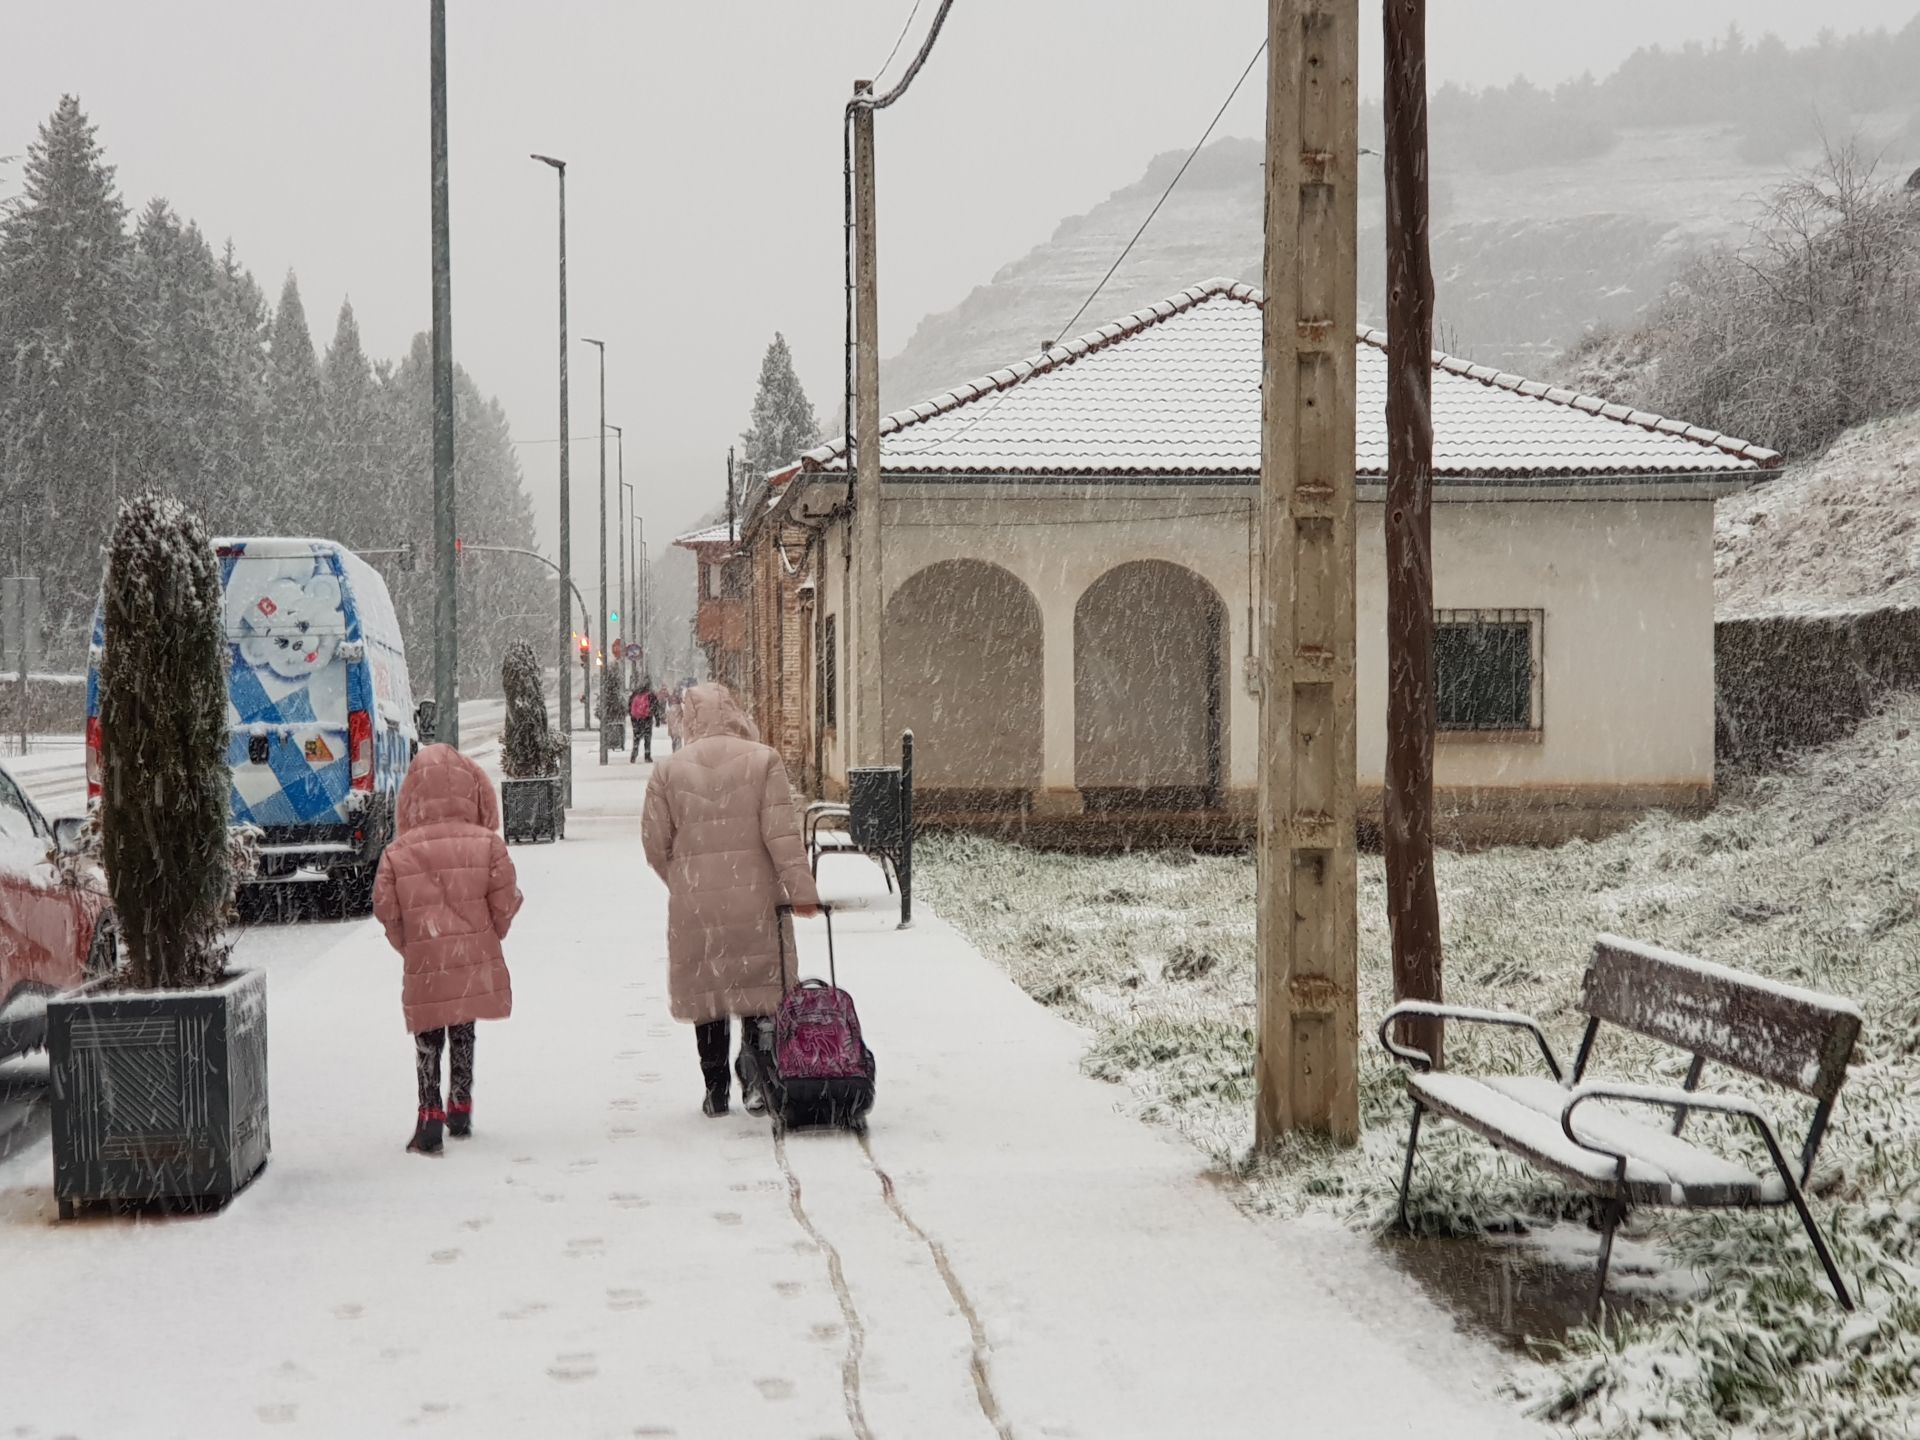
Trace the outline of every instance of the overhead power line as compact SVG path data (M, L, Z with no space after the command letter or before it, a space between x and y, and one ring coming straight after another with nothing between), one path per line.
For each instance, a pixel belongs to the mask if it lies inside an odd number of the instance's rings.
M1156 216L1210 137L1266 50L1268 44L1263 40L1202 135L1119 256L1072 317L1056 336L1053 343L1058 344L1072 333L1072 329L1103 290Z
M874 72L875 84L882 77L897 55L922 5L923 0L914 0L910 12L885 60Z

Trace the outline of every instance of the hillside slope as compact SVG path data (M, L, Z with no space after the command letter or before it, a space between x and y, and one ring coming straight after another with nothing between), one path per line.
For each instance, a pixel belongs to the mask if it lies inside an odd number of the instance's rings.
M1715 531L1716 612L1723 617L1826 610L1863 610L1893 605L1920 606L1920 412L1864 424L1846 433L1822 455L1792 468L1780 479L1719 502Z
M1710 243L1741 243L1758 194L1817 157L1806 149L1780 163L1754 164L1742 158L1739 131L1724 124L1627 130L1600 156L1491 174L1435 152L1433 247L1439 343L1457 354L1527 374L1546 375L1554 357L1594 325L1625 325L1647 308L1687 256ZM1173 151L1155 158L1140 180L1086 213L1063 220L1050 238L1004 268L953 309L926 316L902 351L882 365L882 407L901 409L1034 352L1061 332L1159 197L1184 156ZM1261 266L1262 146L1254 140L1227 138L1206 146L1127 260L1074 328L1078 334L1216 274L1259 283ZM1384 314L1384 213L1376 158L1364 157L1359 243L1361 319L1378 323ZM1901 114L1862 119L1862 140L1885 149L1881 165L1890 172L1912 164L1920 147Z

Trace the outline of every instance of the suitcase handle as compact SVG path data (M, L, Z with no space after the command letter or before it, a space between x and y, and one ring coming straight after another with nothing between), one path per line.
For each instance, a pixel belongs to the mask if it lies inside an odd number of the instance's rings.
M833 906L822 901L818 907L825 918L829 952L829 967L832 987L837 990L837 973L832 922ZM790 989L785 983L786 929L785 924L777 924L780 948L783 995ZM793 919L793 905L783 903L776 906L776 920Z

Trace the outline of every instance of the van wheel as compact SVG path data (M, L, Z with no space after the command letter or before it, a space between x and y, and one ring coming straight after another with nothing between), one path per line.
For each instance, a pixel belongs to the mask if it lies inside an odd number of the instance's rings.
M110 908L102 912L95 927L85 961L85 974L90 979L102 979L120 970L122 960L117 918Z

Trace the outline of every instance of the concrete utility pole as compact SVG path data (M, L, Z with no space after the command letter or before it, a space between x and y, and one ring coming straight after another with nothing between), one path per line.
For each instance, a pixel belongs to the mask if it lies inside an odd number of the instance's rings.
M445 0L430 0L430 151L432 250L431 354L432 360L435 575L435 641L434 685L439 733L450 744L459 747L458 672L458 599L455 564L454 394L451 328L450 246L446 70Z
M855 107L852 118L855 177L856 363L855 475L849 477L852 483L853 606L854 623L852 764L872 767L886 763L882 731L884 590L882 584L882 521L879 404L874 109L864 105ZM871 81L856 81L855 97L872 95Z
M605 717L605 696L610 677L608 670L607 636L609 632L607 597L607 490L605 396L605 341L585 338L585 343L595 346L599 352L599 582L598 592L601 640L597 683L600 693L596 724L599 734L599 763L604 766L610 762Z
M1433 852L1435 687L1432 656L1433 572L1431 545L1432 473L1431 361L1434 290L1429 250L1426 52L1426 0L1385 0L1385 173L1387 296L1389 344L1386 408L1389 454L1385 523L1388 662L1383 828L1395 999L1442 1000L1442 943ZM1443 1023L1435 1017L1401 1021L1399 1038L1443 1064Z
M568 591L571 581L570 455L569 409L569 352L567 302L566 227L566 161L535 153L530 157L553 168L558 174L559 214L559 640L559 693L557 697L560 728L564 736L571 733L569 679L574 661L569 620Z
M1262 433L1261 758L1259 805L1257 1143L1265 1147L1290 1130L1314 1131L1348 1144L1358 1137L1355 802L1355 541L1354 490L1356 310L1357 0L1269 0Z

